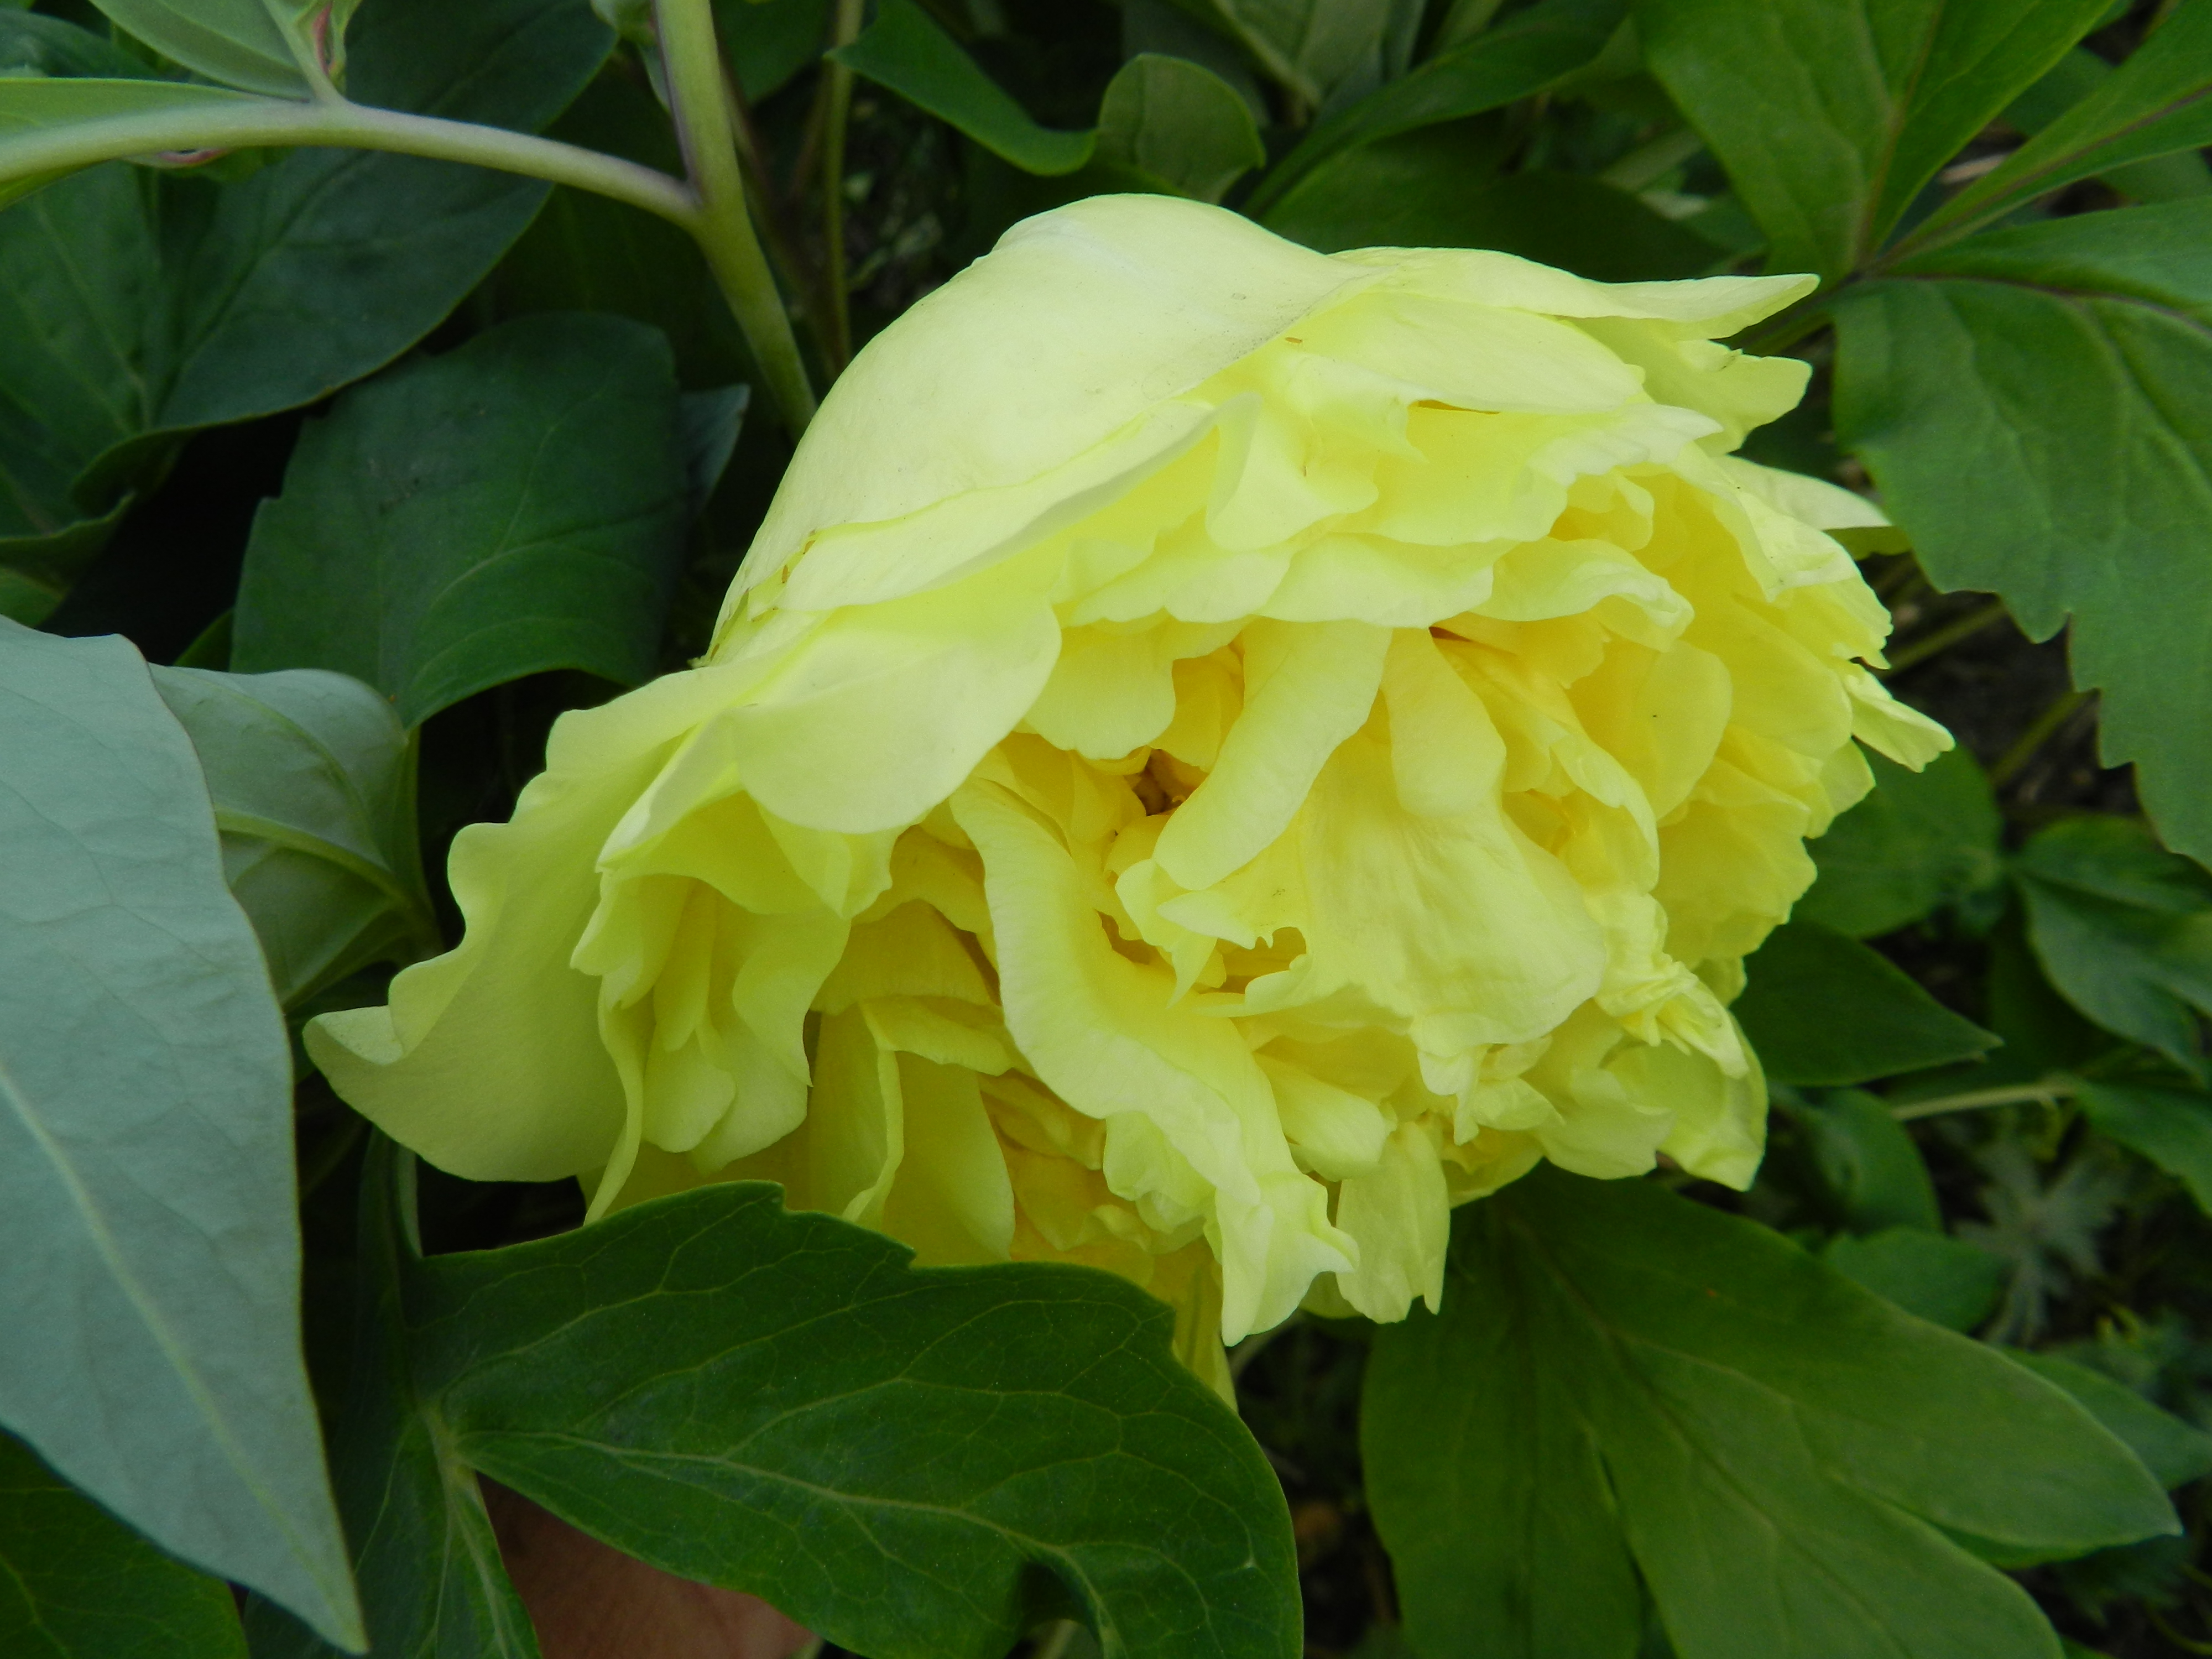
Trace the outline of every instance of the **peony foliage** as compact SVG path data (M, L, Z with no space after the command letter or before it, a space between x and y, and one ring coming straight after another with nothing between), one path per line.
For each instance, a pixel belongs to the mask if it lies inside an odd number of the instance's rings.
M687 1651L1013 1659L1534 1654L1607 1659L2110 1659L2203 1645L2197 1481L2212 1473L2202 1267L2212 1184L2212 932L2203 526L2211 520L2211 2L1598 0L1044 8L966 0L422 1L33 0L0 23L0 1651L64 1659Z

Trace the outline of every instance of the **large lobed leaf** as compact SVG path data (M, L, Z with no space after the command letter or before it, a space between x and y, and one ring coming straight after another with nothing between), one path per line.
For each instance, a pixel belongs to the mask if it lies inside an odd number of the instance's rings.
M1637 0L1634 9L1650 66L1726 167L1735 190L1765 232L1773 270L1815 271L1832 282L1865 263L1941 167L2020 93L2039 79L2106 9L2105 0Z
M758 1595L842 1644L883 1659L997 1659L1036 1620L1064 1612L1091 1624L1108 1659L1287 1659L1299 1650L1298 1595L1288 1521L1273 1474L1237 1419L1170 1354L1170 1312L1127 1282L1087 1270L1031 1265L915 1270L904 1246L823 1215L786 1213L775 1186L724 1183L635 1207L575 1233L490 1252L421 1259L404 1242L384 1171L395 1155L380 1140L364 1189L360 1337L333 1457L376 1650L458 1659L533 1652L494 1548L471 1470L492 1476L604 1540L678 1575ZM251 1620L261 1659L321 1650L265 1607Z
M1650 1182L1595 1182L1545 1168L1459 1215L1443 1310L1378 1332L1368 1374L1361 1434L1369 1496L1395 1567L1409 1634L1425 1659L1574 1654L1577 1659L1633 1659L1641 1644L1640 1577L1680 1659L2002 1659L2057 1658L2057 1640L2021 1589L1945 1538L1946 1532L2040 1555L2073 1553L2174 1530L2172 1513L2142 1463L2081 1405L1994 1351L1905 1316L1770 1231L1680 1199Z
M1864 458L1893 517L1911 533L1923 565L1939 586L1998 592L2031 637L2047 638L2071 617L2070 654L2076 684L2103 689L2101 743L2107 764L2139 762L2142 795L2170 846L2203 859L2212 855L2212 568L2201 554L2203 526L2212 520L2212 198L2201 198L2069 217L1992 232L1917 258L1838 297L1835 413L1839 441Z
M65 641L0 622L0 1417L60 1472L173 1553L281 1599L340 1644L357 1643L360 1627L300 1355L289 1047L251 930L223 885L214 821L195 754L132 648L118 638Z

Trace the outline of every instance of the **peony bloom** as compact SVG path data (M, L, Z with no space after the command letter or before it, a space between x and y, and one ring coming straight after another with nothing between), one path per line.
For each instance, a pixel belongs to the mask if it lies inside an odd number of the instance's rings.
M1696 1175L1742 1187L1762 1152L1764 1086L1728 1006L1752 951L1812 878L1803 845L1870 783L1854 738L1917 766L1949 741L1872 678L1888 618L1826 528L1879 521L1855 495L1730 457L1747 431L1797 402L1807 368L1713 343L1810 289L1810 277L1603 285L1493 252L1389 250L1317 256L1217 208L1130 196L1091 199L1031 220L866 348L807 434L698 665L562 722L509 823L470 828L451 854L465 939L393 981L390 1005L319 1019L309 1047L343 1096L434 1164L474 1178L584 1177L593 1213L712 1179L776 1179L793 1201L890 1232L933 1262L1071 1260L1124 1273L1176 1304L1185 1357L1218 1380L1220 1347L1308 1305L1391 1320L1440 1295L1449 1207L1492 1191L1545 1158L1596 1177L1638 1175L1662 1152Z

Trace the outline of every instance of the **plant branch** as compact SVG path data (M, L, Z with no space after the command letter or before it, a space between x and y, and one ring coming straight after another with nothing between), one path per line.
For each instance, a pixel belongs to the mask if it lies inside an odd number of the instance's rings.
M0 181L73 170L97 163L166 153L253 147L356 148L464 162L570 185L631 204L692 231L699 210L691 192L679 181L651 168L580 147L501 129L349 103L240 99L235 104L151 111L17 132L0 140Z
M823 61L826 86L822 187L825 245L824 280L831 338L824 343L833 374L842 370L852 354L845 245L844 201L845 159L852 88L852 71L833 55ZM832 50L849 46L859 36L863 0L836 0Z
M1988 770L1992 787L2003 788L2094 694L2089 691L2068 689L2047 705Z
M2072 1097L2075 1091L2075 1080L2067 1077L2050 1077L2033 1084L1993 1088L1944 1096L1892 1107L1891 1116L1900 1122L1954 1112L2014 1104L2034 1103L2054 1105Z
M654 13L670 106L696 202L695 220L688 228L697 240L756 356L791 434L796 439L813 415L815 402L785 305L750 221L710 0L654 0Z

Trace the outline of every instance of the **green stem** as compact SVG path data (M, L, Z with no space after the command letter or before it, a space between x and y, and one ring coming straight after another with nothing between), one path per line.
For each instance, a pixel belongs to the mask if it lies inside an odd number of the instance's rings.
M2000 788L2008 783L2094 694L2069 689L2050 702L1989 770L1991 787Z
M1075 1621L1064 1620L1055 1623L1038 1642L1034 1651L1034 1659L1063 1659L1082 1627Z
M1601 180L1627 191L1643 191L1689 160L1703 148L1703 138L1695 130L1686 126L1664 133L1620 158L1598 174Z
M354 104L240 99L236 105L152 111L11 134L0 141L0 180L70 171L104 161L166 153L256 147L354 148L454 161L565 184L631 204L691 230L699 214L694 197L682 183L649 167L573 145L495 128Z
M852 353L844 230L844 182L847 140L853 77L851 70L833 55L824 61L827 93L822 186L825 246L825 283L831 335L828 346L833 374L848 362ZM859 36L862 18L862 0L837 0L832 49L848 46Z
M697 204L692 230L763 370L788 430L796 440L814 413L815 403L789 317L749 216L710 0L654 0L654 12L670 104Z
M2073 1096L2076 1085L2071 1078L2051 1077L2034 1084L1994 1088L1939 1097L1891 1108L1891 1116L1901 1122L1949 1113L2021 1103L2054 1105Z
M1897 673L1917 665L2008 616L2008 609L2001 600L1996 600L1945 626L1914 640L1891 657L1887 671Z

